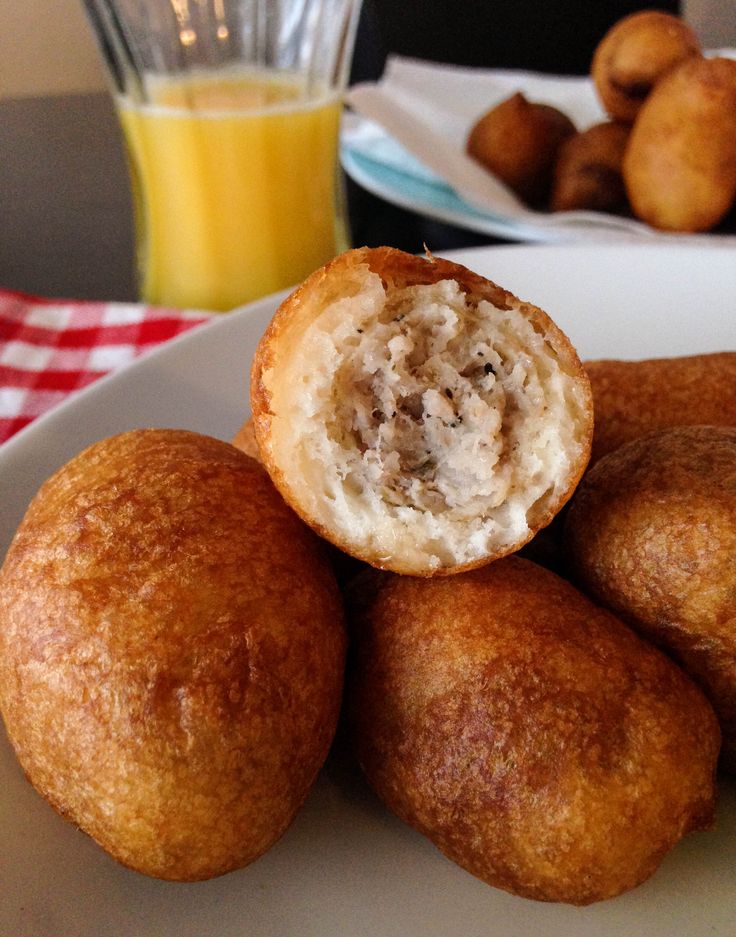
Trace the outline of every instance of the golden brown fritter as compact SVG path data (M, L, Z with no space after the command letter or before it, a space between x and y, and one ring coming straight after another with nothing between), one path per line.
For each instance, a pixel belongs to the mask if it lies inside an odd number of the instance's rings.
M424 576L455 574L516 550L551 520L570 496L587 463L592 432L592 404L587 376L570 341L544 312L461 265L435 257L422 258L388 247L348 251L313 274L281 304L258 346L251 371L251 399L255 435L263 462L285 500L323 537L361 561L399 573Z
M325 546L339 586L343 587L363 569L364 564L325 541ZM255 437L252 418L250 416L240 428L231 441L234 446L260 462L260 455Z
M561 144L577 130L566 114L551 105L528 101L522 93L518 92L492 108L478 119L471 129L466 145L467 153L501 180L525 202L533 206L546 206L552 180L553 170Z
M681 62L694 57L700 57L700 44L692 28L677 16L661 11L646 10L633 13L615 23L602 39L594 53L591 69L592 78L603 107L613 120L632 122L654 87L664 76Z
M710 230L724 218L733 204L736 193L736 61L725 58L692 58L680 65L658 84L641 109L632 130L623 163L623 176L630 204L636 216L656 228L681 232L700 232Z
M727 352L636 361L606 360L589 361L584 363L593 391L595 421L591 465L602 456L625 443L653 431L682 425L703 424L736 426L736 352Z
M567 139L560 148L555 168L550 205L552 211L589 210L619 214L628 212L628 201L622 177L622 163L630 131L629 125L617 122L608 122L595 125Z
M247 455L260 462L260 455L254 434L252 417L249 417L239 429L231 441L232 445L239 449Z
M358 758L370 784L393 812L430 838L449 858L491 885L532 899L585 904L612 897L640 883L653 873L665 854L686 832L710 827L714 806L714 773L720 738L715 716L699 689L670 660L554 574L516 556L447 580L423 580L373 573L357 588L350 620L357 652L348 679L349 712Z
M175 880L200 880L238 868L258 857L280 837L303 802L326 755L335 728L341 694L345 640L341 606L333 576L315 538L287 508L259 465L226 443L184 431L150 430L126 433L95 444L76 457L43 485L25 515L0 573L0 704L10 740L29 779L60 813L87 832L122 863L148 875Z
M624 446L600 460L582 481L567 514L565 540L572 567L581 584L593 597L624 618L642 634L666 648L703 687L719 717L723 734L723 763L731 772L736 766L736 427L684 426L643 437Z

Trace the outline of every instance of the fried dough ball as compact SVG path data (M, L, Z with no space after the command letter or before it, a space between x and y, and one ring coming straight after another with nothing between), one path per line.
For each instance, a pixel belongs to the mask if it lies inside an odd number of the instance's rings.
M347 684L349 720L359 761L368 781L390 810L424 834L453 861L491 885L528 898L582 905L618 895L650 877L670 848L687 832L710 827L714 808L714 774L720 738L715 716L699 689L670 660L553 573L515 556L450 580L419 580L374 573L362 584L351 616L356 649Z
M613 120L633 123L643 103L659 80L684 60L701 56L700 44L694 30L681 19L669 13L652 10L645 10L630 14L617 22L605 35L594 52L591 70L592 79L603 107Z
M550 105L528 101L522 93L515 93L482 116L471 129L466 146L468 154L505 183L524 201L531 205L545 205L549 194L554 166L560 145L576 131L575 126L565 114Z
M255 433L263 462L286 501L321 535L360 560L396 572L425 576L451 573L482 564L517 549L550 520L570 496L587 463L592 432L592 409L587 377L569 341L544 312L459 265L435 258L423 259L391 248L361 249L347 252L314 274L282 304L257 349L252 371L251 394Z
M602 456L627 442L654 431L683 425L700 424L736 426L736 351L634 361L608 360L588 361L584 363L593 391L595 422L591 465Z
M617 122L608 122L595 125L567 139L560 148L555 168L550 204L551 211L590 210L624 215L628 210L628 200L622 176L622 164L630 130L628 125Z
M726 216L736 197L736 61L724 58L691 59L680 66L658 84L642 108L632 130L623 165L623 175L630 203L636 216L656 228L684 232L700 232L710 230Z
M329 558L335 574L338 585L343 588L364 568L364 564L330 544L325 544ZM232 440L232 444L260 463L260 455L255 437L252 418L250 416L240 428Z
M123 864L153 877L186 881L205 879L245 865L264 853L285 831L308 793L330 745L340 705L345 641L341 605L334 579L316 538L287 508L260 466L226 443L185 431L149 430L128 433L99 442L77 456L42 486L23 519L0 573L0 704L10 740L30 781L61 814L80 827Z
M607 455L587 474L571 504L566 521L565 538L572 569L586 591L635 627L639 632L667 649L702 686L718 714L723 734L723 764L729 771L736 771L736 517L736 427L687 426L659 432L634 441Z
M231 441L232 445L239 449L247 455L260 462L260 455L255 437L252 418L250 416L241 426Z

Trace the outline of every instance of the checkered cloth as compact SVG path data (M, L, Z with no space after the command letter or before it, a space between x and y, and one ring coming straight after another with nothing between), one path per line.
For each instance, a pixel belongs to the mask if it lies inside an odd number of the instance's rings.
M213 314L132 304L89 302L52 301L10 291L0 290L0 443L74 392L88 385L103 375L124 365L171 338L211 319Z

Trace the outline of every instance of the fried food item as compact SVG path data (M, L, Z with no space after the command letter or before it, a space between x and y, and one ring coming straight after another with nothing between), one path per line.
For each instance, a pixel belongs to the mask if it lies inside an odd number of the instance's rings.
M232 445L239 449L247 455L260 462L260 455L255 437L252 418L250 416L239 429L231 441Z
M642 108L632 130L623 165L623 175L630 202L635 215L656 228L673 231L698 232L710 230L726 216L736 197L736 61L724 58L693 58L682 64L658 84Z
M628 210L628 200L622 176L622 164L630 130L629 125L619 122L608 122L595 125L567 139L560 148L554 171L554 178L550 200L551 211L590 210L624 215Z
M364 569L364 564L330 544L325 544L330 561L333 568L338 585L342 588ZM254 433L252 418L250 416L240 428L232 440L232 444L260 463L260 455Z
M100 441L77 456L42 486L23 519L0 573L0 704L10 740L30 781L59 812L89 834L122 864L154 877L186 881L205 879L245 865L264 853L285 831L308 793L330 745L340 707L345 641L341 604L334 579L316 537L290 512L258 464L226 443L184 431L147 429Z
M588 361L584 363L593 391L595 422L591 465L604 455L625 443L654 431L683 425L700 424L736 426L736 351L634 361L608 360Z
M723 734L723 765L736 772L736 564L736 427L688 426L659 432L631 442L602 459L586 476L569 508L565 528L565 541L574 574L594 598L613 610L644 635L667 649L701 685L719 717Z
M498 104L477 120L470 132L466 145L467 153L505 183L524 201L531 205L546 205L552 180L553 169L560 145L577 130L568 116L550 105L528 101L520 91Z
M255 434L264 464L287 502L319 533L346 552L375 566L418 576L455 573L516 550L551 519L570 496L587 463L592 432L592 408L588 380L571 344L545 313L462 266L435 258L423 259L391 248L363 249L347 252L315 273L281 305L257 350L250 379Z
M614 121L633 122L653 88L665 75L682 62L691 58L699 58L701 54L700 43L693 29L683 20L669 13L652 10L644 10L627 15L611 27L595 50L591 68L593 82L604 109Z
M451 859L490 885L530 898L583 905L614 896L644 881L655 871L665 854L686 832L710 827L714 808L714 774L720 738L715 716L699 689L669 659L553 573L515 556L449 580L415 580L373 572L355 599L352 625L357 650L347 685L350 724L360 763L371 786L394 813L431 839Z

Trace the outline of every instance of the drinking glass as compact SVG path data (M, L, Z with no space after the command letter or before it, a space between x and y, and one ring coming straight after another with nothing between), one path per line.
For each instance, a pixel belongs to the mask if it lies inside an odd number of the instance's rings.
M348 246L348 227L338 157L341 103L353 49L360 0L84 0L87 12L107 64L127 150L136 223L136 252L141 298L154 304L224 310L294 284Z

